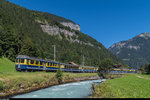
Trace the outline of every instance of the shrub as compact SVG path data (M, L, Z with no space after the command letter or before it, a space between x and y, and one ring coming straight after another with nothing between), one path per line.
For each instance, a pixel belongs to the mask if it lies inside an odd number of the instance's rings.
M58 83L62 83L63 77L63 73L61 69L58 69L56 75L57 80L58 78Z
M0 91L4 90L4 85L2 81L0 81Z

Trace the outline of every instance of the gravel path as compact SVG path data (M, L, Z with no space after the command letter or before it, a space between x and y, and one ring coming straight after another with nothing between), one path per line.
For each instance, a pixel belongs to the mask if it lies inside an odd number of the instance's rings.
M148 79L138 75L135 75L139 78L146 79L146 80L150 80L150 79Z

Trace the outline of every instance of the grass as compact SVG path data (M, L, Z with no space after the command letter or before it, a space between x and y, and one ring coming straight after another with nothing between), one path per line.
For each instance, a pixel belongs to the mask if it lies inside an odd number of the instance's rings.
M16 72L15 67L15 63L11 61L4 57L3 57L1 58L0 59L0 73L12 72Z
M96 90L93 94L92 97L103 98L150 98L150 80L144 79L137 77L137 74L127 74L129 75L125 75L124 77L113 79L108 80L101 84L97 86ZM140 75L138 76L150 77L148 74L148 76L144 75Z

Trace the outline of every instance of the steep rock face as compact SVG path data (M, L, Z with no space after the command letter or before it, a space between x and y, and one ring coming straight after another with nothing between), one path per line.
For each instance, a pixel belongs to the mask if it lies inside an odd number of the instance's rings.
M51 35L60 35L58 34L63 33L65 35L71 36L76 35L75 32L72 32L68 30L62 29L57 26L54 26L53 24L53 26L46 23L41 23L40 21L40 25L43 31Z
M144 64L150 63L150 55L149 57L150 49L150 33L143 32L145 33L142 33L129 40L125 41L122 41L114 44L110 47L109 48L110 51L115 55L120 58L130 66L135 68L140 66Z
M87 41L87 43L83 41L77 39L78 37L78 35L74 32L76 31L71 31L61 28L57 27L59 26L53 25L49 25L48 22L44 21L46 22L37 21L40 25L43 31L44 32L48 33L50 35L59 35L64 34L67 39L71 42L76 42L80 44L86 44L84 45L94 46L94 45ZM69 25L67 21L66 24L64 21L63 24L67 26L68 27L69 27L73 30L78 30L79 31L80 29L79 25L75 24L72 23L72 25L70 21ZM75 38L71 37L73 36L77 38ZM100 46L99 49L101 49Z
M76 30L80 31L80 26L77 24L76 24L69 22L61 22L62 25L69 27L74 30Z

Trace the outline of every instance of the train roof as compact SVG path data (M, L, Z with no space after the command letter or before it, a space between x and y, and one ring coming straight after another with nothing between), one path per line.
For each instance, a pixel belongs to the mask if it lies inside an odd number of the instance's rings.
M76 65L63 63L59 63L65 65L70 65L79 67L81 65Z
M133 69L121 68L114 68L112 69L116 69L127 70L135 70L137 69Z
M35 57L31 57L26 55L19 55L15 58L17 59L21 58L22 59L29 59L41 61L47 62L58 63L58 62L51 61L47 60L40 59Z
M89 66L81 66L84 67L93 68L97 68L99 67Z
M26 55L19 55L15 58L17 59L21 59L19 58L24 59L29 59L41 61L47 62L58 63L60 62L56 62L47 60L40 59L35 57L31 57ZM94 68L92 67L97 68L99 67L90 66L86 66L78 65L71 64L61 63L59 64L68 65L79 67L79 66L82 67L87 67Z

